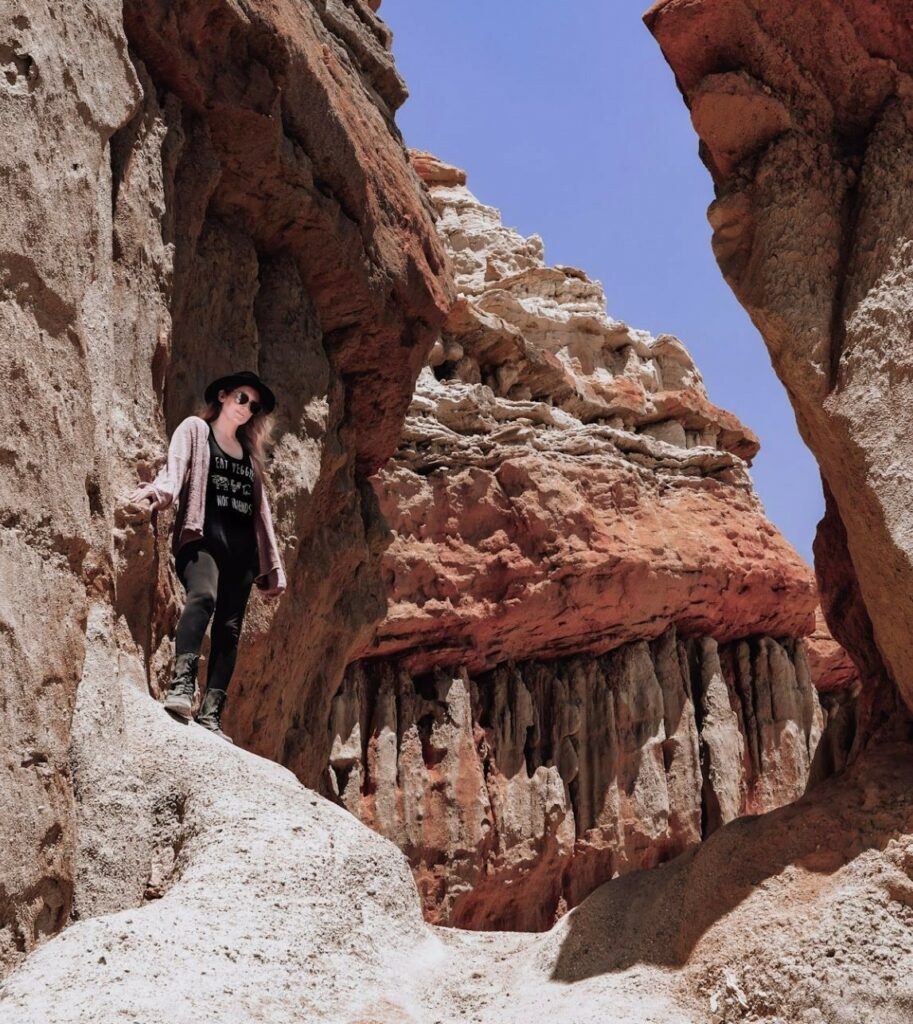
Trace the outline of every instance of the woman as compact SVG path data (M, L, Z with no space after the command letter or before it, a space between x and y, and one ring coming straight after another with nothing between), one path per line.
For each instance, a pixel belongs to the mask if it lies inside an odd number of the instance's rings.
M275 395L255 373L244 371L214 379L204 390L205 408L181 421L171 439L166 463L153 482L139 486L128 496L132 503L149 499L152 510L167 508L176 497L180 499L172 540L176 571L188 596L176 629L174 670L164 707L186 720L191 717L200 649L209 621L213 617L206 692L196 721L231 743L220 722L236 660L238 641L251 586L256 584L266 597L279 597L287 585L277 546L263 476L264 449L271 430L268 415L275 407Z

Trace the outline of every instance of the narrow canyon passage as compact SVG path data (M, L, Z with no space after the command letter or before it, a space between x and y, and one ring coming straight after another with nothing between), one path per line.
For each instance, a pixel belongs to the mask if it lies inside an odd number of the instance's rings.
M583 268L547 262L543 238L518 232L468 187L471 173L405 144L395 114L407 95L376 0L89 0L73 8L0 9L0 156L8 210L0 222L0 368L15 400L0 405L0 429L17 443L0 456L0 970L0 1021L18 1024L337 1021L341 1024L565 1022L835 1024L913 1020L913 755L910 660L910 305L913 28L900 1L813 0L803 5L752 0L662 0L645 17L678 80L718 195L709 212L720 269L762 334L823 472L827 505L812 571L766 516L749 474L761 440L710 394L683 341L614 319L601 286ZM139 508L124 496L153 477L206 380L246 365L277 386L268 487L289 588L278 603L252 596L225 725L235 747L163 710L183 596L168 555L175 510Z

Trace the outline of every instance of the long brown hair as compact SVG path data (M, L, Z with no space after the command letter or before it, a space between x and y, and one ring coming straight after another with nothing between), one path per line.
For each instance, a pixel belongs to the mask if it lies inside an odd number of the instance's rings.
M266 469L267 448L274 443L273 433L275 422L273 413L262 412L248 419L247 423L237 428L236 435L244 451L249 453L253 462L262 475ZM202 402L194 414L211 423L218 418L221 410L221 404L217 399L210 403Z

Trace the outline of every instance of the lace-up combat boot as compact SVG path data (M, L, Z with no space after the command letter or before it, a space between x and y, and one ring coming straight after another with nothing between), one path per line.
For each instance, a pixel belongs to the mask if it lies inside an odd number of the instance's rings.
M207 689L204 696L200 710L196 718L196 722L232 744L232 739L221 730L220 720L223 707L227 698L226 690Z
M196 674L200 655L192 652L176 656L174 664L173 675L164 703L166 709L185 719L190 719L192 712L192 705L196 690Z

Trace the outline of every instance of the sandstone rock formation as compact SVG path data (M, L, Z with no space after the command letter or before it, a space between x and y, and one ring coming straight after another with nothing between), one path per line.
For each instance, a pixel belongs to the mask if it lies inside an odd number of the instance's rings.
M141 660L154 693L167 672L178 601L168 555L168 511L150 528L147 514L123 506L123 496L162 465L170 432L191 411L205 382L230 367L251 366L273 381L280 400L271 499L291 586L279 607L252 598L230 725L242 743L292 764L302 778L318 778L327 757L326 719L350 649L384 610L377 562L384 535L371 490L359 481L393 449L417 374L449 303L451 285L429 207L391 117L406 93L389 55L389 32L363 2L142 3L89 0L83 5L6 7L0 13L2 161L7 189L0 250L0 323L3 376L15 397L0 413L6 444L0 464L2 631L0 635L3 851L0 855L0 965L10 964L67 921L73 900L73 796L69 762L70 726L77 687L86 681L86 630L99 609L114 612L117 650Z
M867 684L870 702L893 681L908 706L913 702L913 547L910 510L913 491L909 452L913 440L910 258L913 216L910 181L913 146L913 87L909 6L896 0L875 3L817 0L799 5L755 0L662 0L645 17L675 73L701 141L699 153L713 176L717 197L707 213L714 229L714 251L724 276L766 340L775 368L790 396L802 436L817 457L830 499L816 558L823 605L833 634L847 647ZM875 707L871 728L881 721Z
M382 563L390 609L359 656L399 656L413 672L462 659L473 670L512 658L612 649L627 640L658 637L670 624L723 641L756 633L798 637L812 631L815 600L812 578L801 559L764 516L742 461L757 453L758 440L731 415L710 403L698 371L681 342L668 334L655 339L607 316L602 288L578 269L545 266L539 236L528 239L501 225L497 210L482 205L459 181L464 175L422 154L417 164L427 174L460 294L419 381L395 458L374 479L380 508L395 535Z
M887 1024L910 1019L910 747L868 748L847 771L786 808L751 818L842 763L853 715L838 703L822 737L799 633L812 627L815 595L795 556L766 524L739 460L751 457L757 440L709 401L681 345L610 324L596 286L572 268L543 268L537 244L505 233L480 263L466 245L458 267L463 300L453 306L447 258L391 117L404 95L373 0L207 0L203 3L87 3L0 11L2 160L9 189L0 250L2 367L16 400L4 404L0 544L3 851L0 855L0 957L1 1024L244 1021L572 1021L695 1024L709 1019L845 1023L876 1011ZM242 362L274 380L281 402L271 487L291 587L279 607L252 601L228 729L246 746L284 761L297 773L169 719L153 699L169 664L169 636L179 604L166 554L168 519L123 506L121 496L160 465L168 436L209 376ZM446 912L488 925L522 920L493 886L498 876L558 913L613 870L629 872L584 900L545 935L483 935L429 926L406 857L391 843L298 781L334 781L356 811L424 846L425 888ZM444 525L461 539L447 564L439 535L413 563L387 530L365 476L394 450L405 410L414 399L404 451L389 473L408 470L452 509ZM823 605L873 693L881 668L869 595L844 553L859 550L838 488L820 539L829 556ZM690 514L700 493L710 509L706 540L663 562L646 540L667 518L649 505ZM508 459L518 466L497 483L512 500L499 511L433 477L433 464L470 475L484 497ZM639 523L643 569L617 561L621 541L602 536L619 508ZM535 567L549 547L581 575L560 598ZM488 799L492 825L481 885L465 843ZM618 489L601 506L574 465L610 462L602 483ZM403 628L372 642L391 581ZM619 564L626 588L608 622L598 601ZM445 598L420 594L440 562L452 573ZM709 833L704 843L648 873L634 871ZM441 223L472 234L472 203ZM510 600L519 595L540 619L527 631ZM774 103L753 119L761 133L783 120ZM416 803L447 808L417 831ZM654 581L672 595L638 612ZM710 583L696 589L675 581L706 569ZM517 543L502 571L486 556ZM580 615L590 601L601 610L589 627Z
M672 858L738 815L764 812L800 796L805 789L824 722L799 641L780 643L765 637L718 646L713 639L679 640L672 626L657 641L628 643L605 655L505 663L488 672L469 676L464 666L419 677L381 660L356 663L334 703L331 730L336 740L329 760L338 797L356 815L399 845L410 857L429 920L475 928L541 930L608 878Z
M804 638L804 645L808 659L810 672L819 693L847 690L858 686L859 679L858 670L844 648L831 635L820 607L816 611L815 627L814 632Z
M731 822L673 862L605 884L545 934L495 934L436 928L425 923L406 859L393 845L302 785L283 768L171 719L146 693L144 660L117 652L114 616L96 604L89 622L87 685L79 688L74 725L79 826L86 841L80 850L76 892L85 917L42 945L0 987L1 1024L105 1024L120 1019L159 1024L244 1020L275 1024L300 1016L319 1022L528 1024L542 1019L562 1024L705 1024L717 1022L844 1024L873 1014L884 1024L907 1024L913 941L911 912L913 751L906 745L869 749L847 772L780 810ZM112 797L125 811L111 814Z
M763 812L798 797L808 782L840 767L854 738L853 706L845 697L856 673L822 626L813 664L823 687L837 691L821 714L801 638L815 629L815 591L809 569L765 517L745 468L759 442L733 415L713 405L682 342L668 334L655 338L608 317L602 287L575 268L546 266L540 237L523 238L467 190L465 173L419 151L412 159L429 188L460 293L417 383L399 449L373 480L382 512L394 535L381 563L389 610L349 671L331 710L328 791L408 853L430 920L470 927L543 929L606 878L673 857L739 814ZM814 770L813 761L827 711L833 719Z

